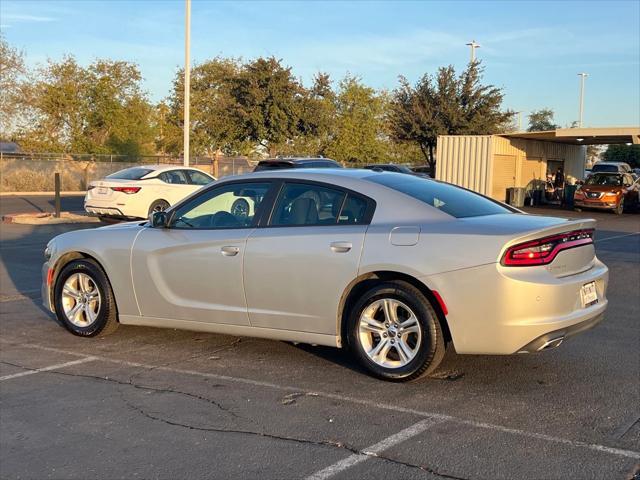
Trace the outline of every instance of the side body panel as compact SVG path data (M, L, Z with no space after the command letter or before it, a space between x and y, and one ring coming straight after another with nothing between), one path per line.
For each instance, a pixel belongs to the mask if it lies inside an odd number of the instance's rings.
M208 323L248 325L246 306L242 282L242 268L246 238L252 229L193 230L179 229L146 228L137 239L132 254L132 274L135 286L135 293L139 303L142 316ZM231 249L236 251L229 256Z
M291 330L330 335L336 335L336 317L341 296L348 285L357 275L358 266L367 227L363 225L335 225L329 226L309 226L258 228L250 235L246 246L244 281L250 321L253 327ZM344 251L344 245L350 245L348 251Z

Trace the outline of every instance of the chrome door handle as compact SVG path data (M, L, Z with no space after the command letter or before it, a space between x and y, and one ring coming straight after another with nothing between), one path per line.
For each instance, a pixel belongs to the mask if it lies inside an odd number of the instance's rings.
M240 250L240 248L236 246L223 246L222 248L221 246L221 251L222 255L227 256L234 256L238 254Z
M352 243L350 242L339 241L335 242L332 242L330 245L331 250L335 253L344 253L349 252L352 248Z

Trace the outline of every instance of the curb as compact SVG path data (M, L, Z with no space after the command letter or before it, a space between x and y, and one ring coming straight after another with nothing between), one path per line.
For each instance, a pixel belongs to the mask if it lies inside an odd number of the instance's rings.
M95 217L90 217L85 214L81 214L70 212L61 212L61 216L59 218L55 218L53 213L43 212L36 213L27 213L7 214L2 216L2 224L9 224L42 225L67 224L88 223L100 223L99 219Z
M0 192L0 197L7 196L56 196L54 191L49 192ZM59 195L76 196L85 195L87 191L61 191Z

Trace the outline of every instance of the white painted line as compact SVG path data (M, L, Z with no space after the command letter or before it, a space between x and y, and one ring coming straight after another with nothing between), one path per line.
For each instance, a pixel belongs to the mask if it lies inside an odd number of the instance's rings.
M200 377L232 382L290 392L297 392L305 395L326 398L360 405L378 409L410 414L422 417L445 420L477 428L487 429L564 445L577 448L582 448L634 459L640 459L640 452L627 450L579 441L487 423L464 419L444 414L407 408L395 405L376 402L374 401L324 392L306 390L298 387L283 385L262 381L204 372L152 365L98 356L94 356L93 359L126 366ZM83 356L86 354L33 344L14 343L0 337L0 342L18 347L31 348L76 356Z
M30 375L38 373L61 369L64 368L93 361L98 359L95 357L86 357L80 359L60 364L53 365L46 367L35 369L25 371L0 377L0 381L3 381Z
M632 233L607 237L601 239L597 239L594 243L599 243L604 241L627 237L636 235L640 235L640 232L636 232Z
M307 477L306 480L325 480L353 466L363 462L370 458L378 455L388 449L423 432L427 429L434 425L442 422L444 420L433 418L427 418L395 434L388 437L377 443L366 448L360 453L354 454L319 471Z

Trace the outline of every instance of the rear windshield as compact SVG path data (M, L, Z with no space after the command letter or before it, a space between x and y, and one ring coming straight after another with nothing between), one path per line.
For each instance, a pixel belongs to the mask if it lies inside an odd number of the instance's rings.
M477 193L449 184L429 179L401 174L382 174L367 176L366 180L386 186L421 201L454 217L459 218L473 217L509 213L513 213L513 210Z
M254 171L260 171L278 169L282 169L295 168L292 162L267 161L262 161L255 167Z
M618 172L619 170L618 166L616 165L594 165L592 168L592 172Z
M596 173L589 176L585 183L588 185L620 186L623 185L623 176L621 175Z
M153 171L153 169L144 168L140 167L131 167L133 168L124 169L107 176L106 178L111 179L139 180Z

